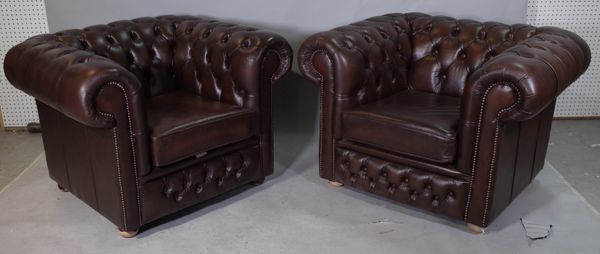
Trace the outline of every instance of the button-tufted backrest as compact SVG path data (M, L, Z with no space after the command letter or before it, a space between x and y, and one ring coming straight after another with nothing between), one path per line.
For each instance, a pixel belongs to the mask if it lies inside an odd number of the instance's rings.
M258 37L255 29L237 25L203 19L191 16L170 16L147 17L130 20L117 21L104 25L96 25L81 29L65 30L55 34L60 42L76 49L90 51L97 55L109 58L124 67L135 75L143 86L147 96L155 96L177 89L183 89L211 99L230 104L243 105L245 99L256 97L248 88L248 84L257 81L251 80L235 80L244 77L251 77L251 75L231 75L232 71L242 72L255 70L247 67L247 61L258 61L258 59L248 59L248 55L254 55L267 41Z
M173 37L177 28L177 24L183 20L199 18L187 16L162 16L155 18L144 17L132 20L117 21L104 25L96 25L85 28L62 31L55 34L61 42L75 48L93 52L98 55L109 58L123 66L135 75L144 87L147 95L154 96L172 90L176 87L174 80L174 73L172 65L174 41Z
M453 96L461 96L468 76L476 69L491 58L519 42L536 34L536 27L520 24L510 25L494 22L479 22L471 20L459 20L443 16L431 16L420 13L404 14L411 27L412 51L412 63L409 71L408 86L413 89L423 91ZM393 15L404 15L402 14L390 14Z
M259 48L260 44L267 43L258 38L254 34L257 29L221 22L195 19L181 22L176 32L174 58L173 62L175 73L182 88L211 99L235 105L243 105L245 98L254 96L248 93L257 91L246 90L243 83L254 82L246 79L252 75L232 75L232 73L241 74L250 70L247 65L247 61L259 61L259 59L249 59L249 55Z

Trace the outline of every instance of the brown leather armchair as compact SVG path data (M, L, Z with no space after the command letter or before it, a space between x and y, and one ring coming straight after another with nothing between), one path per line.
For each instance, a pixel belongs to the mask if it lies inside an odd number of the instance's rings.
M162 16L155 18L141 18L33 37L11 49L5 57L5 74L13 85L36 98L43 131L43 139L50 176L63 189L69 191L117 225L123 236L130 237L136 234L140 226L248 183L262 183L265 177L273 172L273 146L271 124L271 86L289 71L292 55L291 47L283 37L251 28L188 16Z
M590 51L586 43L574 33L551 27L538 28L526 25L509 25L493 22L481 22L415 13L379 16L311 36L300 47L298 60L302 73L321 88L320 176L337 185L344 184L453 218L465 220L473 231L480 232L527 186L543 166L556 97L585 71L590 61Z

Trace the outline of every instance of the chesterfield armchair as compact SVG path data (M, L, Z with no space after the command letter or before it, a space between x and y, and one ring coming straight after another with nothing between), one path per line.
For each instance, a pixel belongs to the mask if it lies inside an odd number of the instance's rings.
M493 22L481 22L415 13L379 16L311 36L300 47L298 60L302 73L320 88L320 176L336 186L347 185L397 201L467 222L470 230L481 233L532 180L543 167L556 97L585 71L590 62L590 50L586 43L575 34L558 28L509 25Z
M260 184L273 170L273 145L271 125L271 86L289 71L292 55L291 47L283 37L247 27L188 16L161 16L154 18L142 18L36 36L14 47L7 53L4 66L7 78L17 88L36 98L43 132L43 140L50 177L65 191L69 191L115 224L124 237L134 237L140 227L165 216L249 183Z

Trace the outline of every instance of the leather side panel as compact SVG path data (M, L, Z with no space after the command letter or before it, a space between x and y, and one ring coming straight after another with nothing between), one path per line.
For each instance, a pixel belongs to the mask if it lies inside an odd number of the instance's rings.
M503 139L499 140L498 149L498 160L497 171L494 185L496 187L492 196L493 203L492 203L489 216L492 221L501 211L509 205L513 198L512 194L513 184L513 180L515 176L515 168L517 157L519 143L520 123L516 122L509 122L502 126L500 135Z
M515 173L513 182L512 199L514 199L530 182L534 164L535 152L537 144L538 135L537 131L540 123L540 117L539 115L534 118L521 122L521 125L519 139L519 144L517 156L517 160L515 166Z
M68 189L71 189L68 173L64 156L62 136L62 129L60 123L60 113L56 111L40 101L36 100L41 126L42 124L42 135L47 164L49 172L49 176L60 185Z
M534 162L532 175L531 177L532 181L542 168L543 168L544 164L549 141L555 106L555 102L554 102L544 110L540 115L541 119L537 134L538 136Z

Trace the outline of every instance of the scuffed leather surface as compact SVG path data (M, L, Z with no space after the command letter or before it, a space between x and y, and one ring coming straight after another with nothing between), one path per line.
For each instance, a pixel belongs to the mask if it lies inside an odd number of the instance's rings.
M410 157L415 157L423 160L441 163L453 163L457 145L457 132L459 116L460 100L454 97L437 95L423 92L406 90L374 102L362 105L355 110L346 112L343 117L343 138L379 148L388 151L401 154Z
M472 177L463 220L481 226L487 226L490 220L489 210L500 211L506 203L491 209L494 195L498 191L510 191L509 187L495 186L498 148L502 140L501 132L508 122L525 122L536 117L556 100L557 96L581 75L589 64L591 54L587 45L580 37L568 31L552 27L536 27L525 25L508 25L496 22L482 22L416 13L402 14L388 14L313 35L304 41L299 51L299 63L302 73L314 83L320 86L321 105L320 138L320 176L327 179L334 179L337 173L335 150L337 142L343 142L343 134L352 128L363 128L354 123L346 124L342 117L357 110L363 106L390 97L403 90L413 90L461 98L459 125L456 136L458 140L453 163L447 164L448 172L455 170ZM372 130L372 134L362 133L361 140L376 140L378 132ZM384 149L390 152L388 158L399 148L395 146ZM380 31L390 36L371 36L374 31ZM538 132L547 133L548 126L543 126ZM545 154L544 147L537 147L541 154ZM510 172L515 170L514 166L504 170ZM403 124L397 123L396 127L399 131ZM512 151L514 156L519 156L519 151ZM524 135L528 131L517 129ZM400 78L390 79L389 74ZM429 152L438 150L437 146Z
M147 109L148 121L150 132L150 142L153 166L164 166L218 147L243 140L258 134L258 127L255 120L258 116L257 113L241 107L219 102L184 92L177 91L156 96L149 100L149 105Z
M334 179L356 188L383 196L399 202L405 203L434 212L439 213L455 218L462 219L464 215L464 210L468 182L439 175L413 168L388 162L374 157L348 150L337 148L336 153L336 174Z
M184 169L168 175L157 177L149 180L141 185L142 201L145 205L143 209L144 218L143 223L147 223L169 214L219 195L257 179L264 177L260 168L259 155L259 146L253 146L233 152L206 159Z

